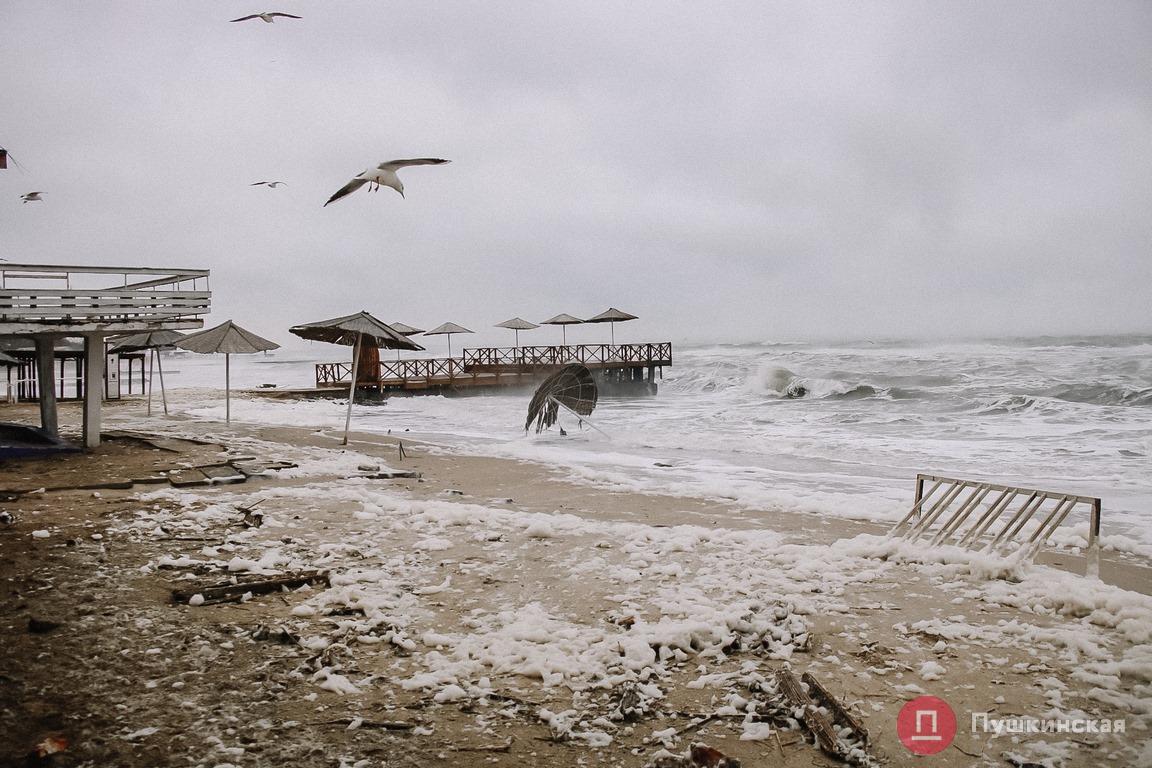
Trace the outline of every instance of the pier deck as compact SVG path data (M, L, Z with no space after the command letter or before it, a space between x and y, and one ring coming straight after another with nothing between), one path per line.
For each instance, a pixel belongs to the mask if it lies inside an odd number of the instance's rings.
M366 376L358 376L360 387L377 388L383 392L437 393L443 390L531 386L561 366L571 363L581 363L594 372L599 382L612 388L654 391L658 372L672 363L672 344L665 343L572 345L464 349L461 358L380 360L378 372L365 372ZM351 362L316 364L316 388L348 387L351 371Z

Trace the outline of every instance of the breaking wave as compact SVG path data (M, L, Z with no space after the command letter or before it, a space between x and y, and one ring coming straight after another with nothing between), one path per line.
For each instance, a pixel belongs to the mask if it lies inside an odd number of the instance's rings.
M1047 392L1047 396L1064 401L1101 405L1142 406L1152 406L1152 387L1140 389L1121 386L1116 386L1097 384L1088 385L1068 385L1057 387Z
M763 366L747 381L747 388L755 394L785 399L818 399L853 400L878 397L889 398L907 398L915 396L909 391L891 389L866 383L830 378L801 377L786 368L774 366Z

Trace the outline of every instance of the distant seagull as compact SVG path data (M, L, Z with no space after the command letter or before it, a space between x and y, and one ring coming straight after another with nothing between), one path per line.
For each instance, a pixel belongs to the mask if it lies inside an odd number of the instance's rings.
M303 17L280 12L262 12L231 20L231 22L240 22L255 19L260 19L267 23L274 23L276 17L281 17L297 19L301 19Z
M374 169L369 169L362 172L340 189L325 203L323 207L352 193L367 183L373 183L375 187L369 187L373 191L377 191L380 186L388 186L404 196L404 186L396 174L398 169L410 166L421 165L438 165L450 162L448 159L422 158L420 159L402 159L383 162Z
M286 185L286 182L280 181L261 181L250 184L250 186L264 185L271 188L275 188L280 185Z
M23 203L35 201L42 201L42 192L37 191L27 193L21 196Z

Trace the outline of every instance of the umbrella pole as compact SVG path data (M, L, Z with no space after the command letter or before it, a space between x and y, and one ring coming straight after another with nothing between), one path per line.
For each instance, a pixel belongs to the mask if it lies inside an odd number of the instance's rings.
M562 342L565 347L566 345L566 326L562 325Z
M614 322L610 322L611 342L613 346L614 344Z
M225 352L226 368L226 423L230 425L230 354Z
M587 424L602 435L606 437L610 437L607 433L595 426L592 422L588 420L586 416L582 416L555 398L549 397L548 400L563 408L574 416L580 421Z
M447 333L448 353L448 357L450 360L452 356L451 339L451 333Z
M515 337L515 345L517 349L519 347L518 340L518 329L514 329Z
M146 414L151 417L152 409L153 369L156 352L154 348L150 349L149 362L148 382L147 401L147 407Z
M342 445L347 445L348 441L350 425L350 420L356 389L358 370L358 363L362 334L358 333L353 348L353 361L352 366L348 405L346 415L344 434Z
M161 388L163 408L165 416L169 415L166 397L166 391L164 381L162 366L162 358L159 354L159 350L154 349Z

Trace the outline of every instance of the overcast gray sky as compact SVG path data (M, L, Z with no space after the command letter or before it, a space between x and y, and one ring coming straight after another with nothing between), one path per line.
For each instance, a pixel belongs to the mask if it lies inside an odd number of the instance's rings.
M343 2L63 2L2 0L0 142L24 167L0 171L0 256L10 261L211 268L215 323L230 318L276 340L288 341L287 326L360 310L427 328L449 319L486 333L471 341L506 340L489 326L517 314L535 322L560 312L588 316L613 305L643 318L617 330L619 340L756 340L866 337L1152 331L1152 2L533 2L529 3ZM407 196L362 190L324 209L324 200L358 172L385 159L447 157L453 164L402 170ZM295 13L305 18L227 23L230 19L266 9ZM602 340L603 325L575 329L569 341ZM524 343L551 343L558 330L522 333ZM21 193L43 190L45 202L21 204ZM276 190L248 185L267 178L288 182Z

